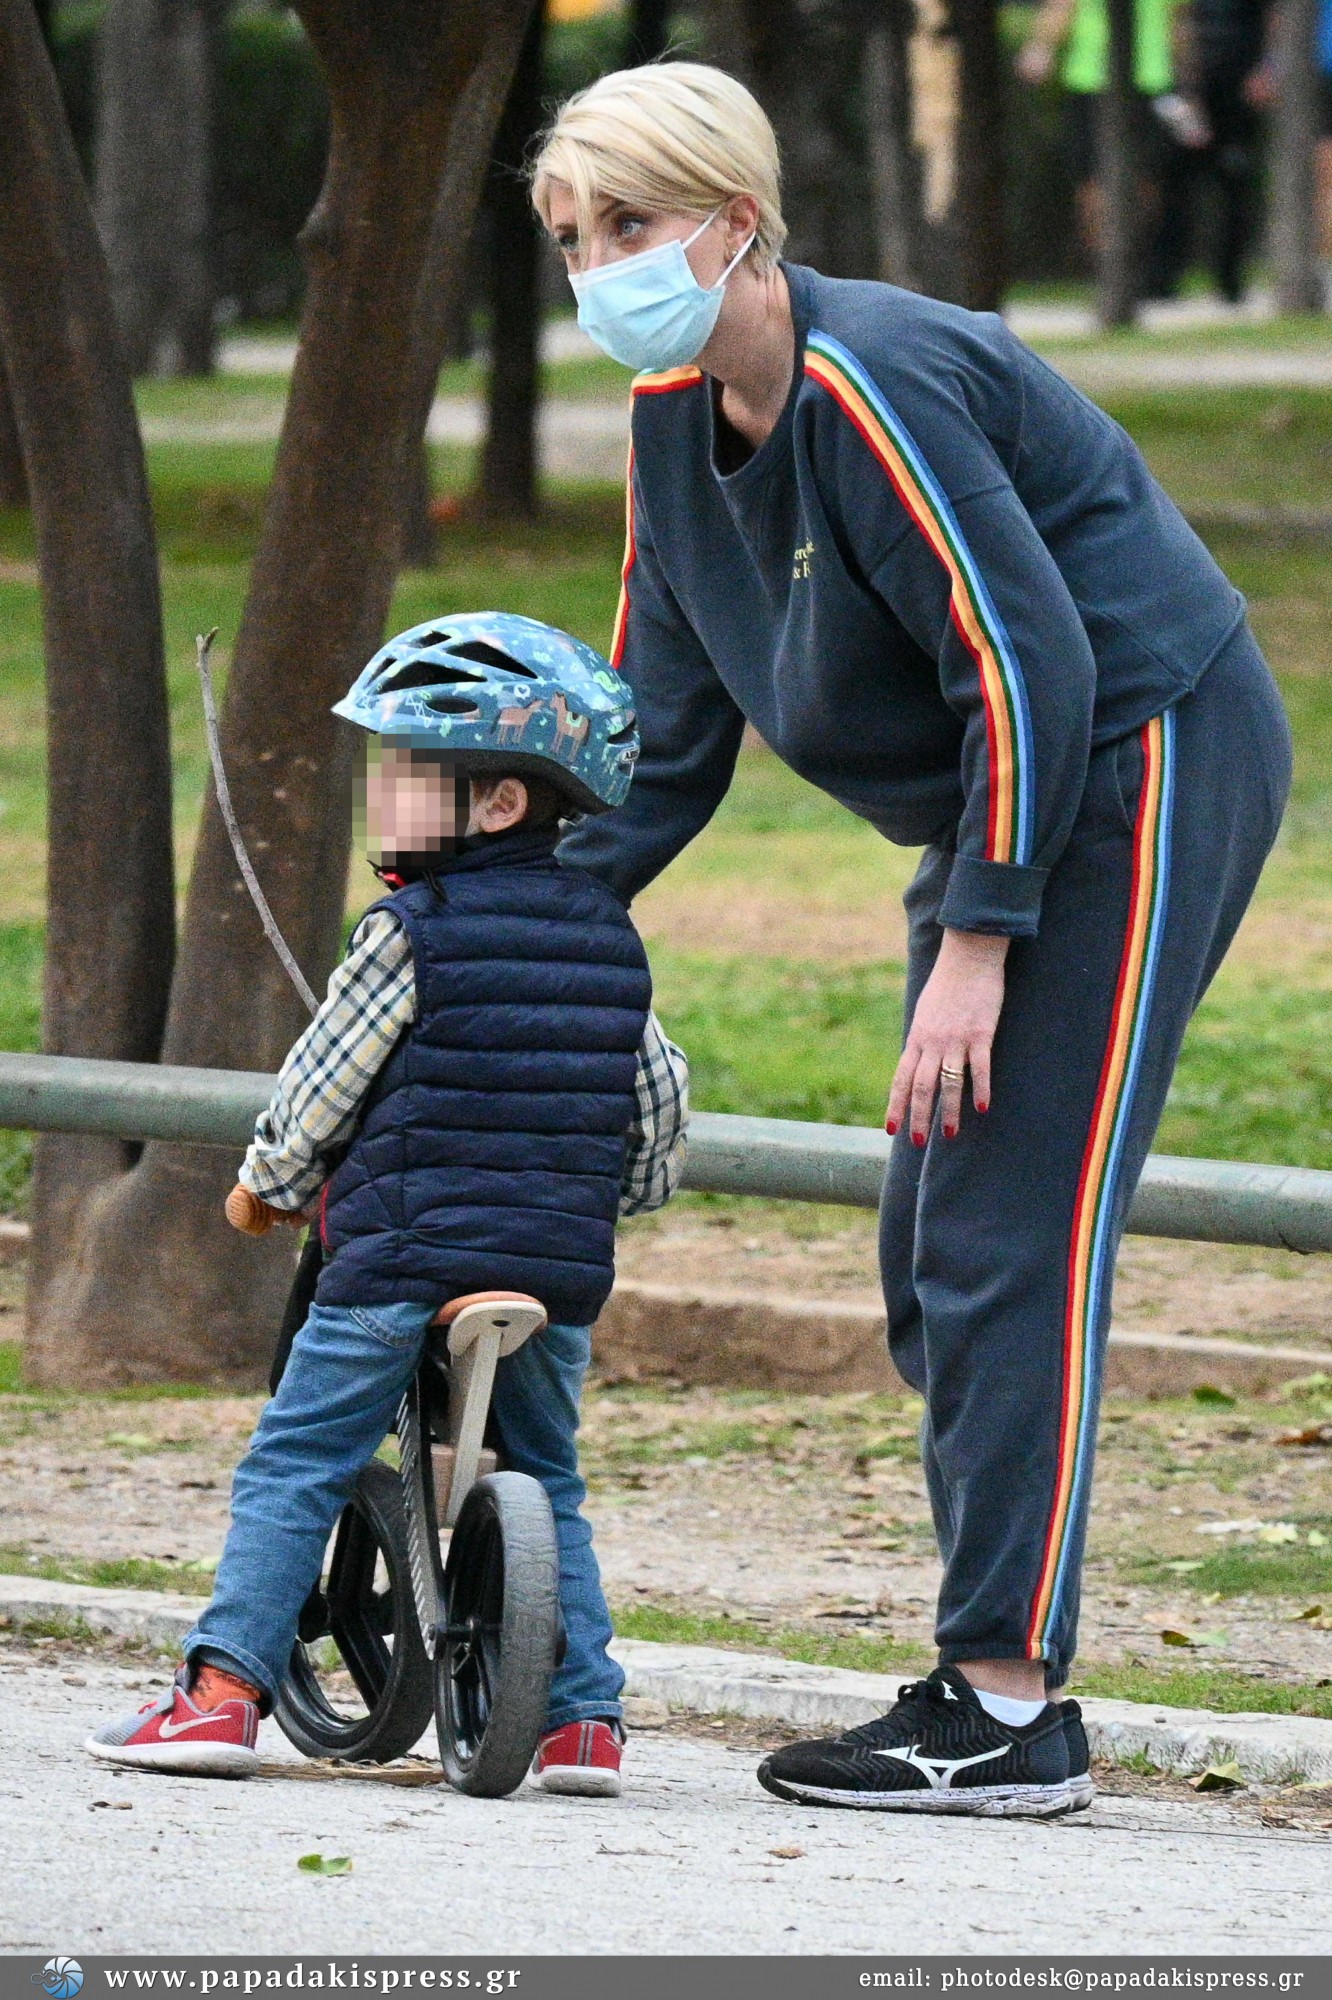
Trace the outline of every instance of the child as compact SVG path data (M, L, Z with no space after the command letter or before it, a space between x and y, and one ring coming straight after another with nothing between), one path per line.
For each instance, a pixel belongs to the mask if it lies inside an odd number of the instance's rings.
M551 1325L498 1365L493 1410L508 1464L541 1480L556 1516L567 1649L555 1676L533 1775L548 1789L609 1797L620 1791L622 1673L605 1650L612 1632L582 1502L574 1436L593 1323L612 1285L615 1214L661 1206L680 1178L688 1070L651 1015L648 961L629 916L608 889L554 857L562 815L609 810L626 796L638 748L630 692L603 658L565 634L523 618L479 613L412 629L379 652L335 711L370 733L359 795L372 861L391 892L362 918L319 1014L288 1056L227 1205L228 1220L251 1233L305 1218L317 1196L325 1258L313 1304L233 1483L232 1520L211 1603L184 1644L185 1663L162 1698L89 1738L87 1749L111 1763L242 1776L255 1768L257 1723L284 1677L302 1605L320 1573L329 1535L358 1475L386 1436L436 1310L453 1296L509 1288L541 1298Z

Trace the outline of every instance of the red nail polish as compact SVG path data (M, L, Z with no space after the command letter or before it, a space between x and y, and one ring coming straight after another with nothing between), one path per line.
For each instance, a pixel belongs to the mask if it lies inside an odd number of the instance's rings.
M989 1105L988 1101L986 1102L977 1104L976 1109L981 1115L988 1113Z
M947 1125L943 1128L945 1139L949 1140L956 1139L959 1128L955 1125Z
M891 1120L885 1121L885 1130L889 1136L896 1136L899 1129L899 1121Z
M913 1144L919 1148L923 1148L926 1143L926 1138L924 1134L913 1132L911 1136Z

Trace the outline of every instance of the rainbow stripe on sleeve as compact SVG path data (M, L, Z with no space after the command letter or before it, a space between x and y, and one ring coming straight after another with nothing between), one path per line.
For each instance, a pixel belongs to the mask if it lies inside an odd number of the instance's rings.
M631 442L626 475L626 527L625 548L621 573L621 584L609 656L612 665L619 669L625 648L630 600L630 580L636 557L633 493L634 451ZM689 387L703 380L701 371L691 364L663 371L641 374L634 378L631 388L631 400L643 395L667 393Z
M1028 1657L1048 1660L1074 1553L1075 1529L1084 1509L1093 1460L1098 1399L1099 1318L1110 1278L1121 1162L1145 1043L1167 909L1174 779L1174 715L1168 710L1142 728L1144 771L1137 817L1127 925L1107 1043L1075 1203L1069 1253L1063 1355L1063 1394L1052 1505L1028 1632Z
M908 514L949 576L951 621L977 668L986 722L988 762L987 860L1028 864L1032 854L1034 761L1030 718L1022 673L1004 626L950 504L909 430L855 357L830 335L811 331L806 342L804 372L834 399L881 465Z

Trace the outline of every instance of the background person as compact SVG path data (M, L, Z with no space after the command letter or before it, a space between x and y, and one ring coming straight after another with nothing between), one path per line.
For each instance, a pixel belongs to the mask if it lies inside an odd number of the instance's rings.
M627 548L612 656L635 693L643 753L628 801L568 837L561 850L630 900L703 828L730 785L746 719L790 766L896 841L926 850L910 891L906 1034L885 1121L895 1137L882 1202L881 1259L893 1359L925 1399L922 1454L944 1568L936 1630L941 1665L884 1717L833 1741L791 1746L764 1761L761 1782L785 1798L888 1809L1057 1814L1090 1799L1085 1735L1061 1692L1075 1652L1080 1580L1115 1251L1190 1014L1227 948L1275 836L1289 783L1289 734L1273 681L1245 624L1244 604L1115 424L1024 347L1000 322L878 283L840 282L783 262L777 151L769 121L743 86L708 66L673 63L610 75L565 105L535 163L534 201L568 264L584 328L611 356L636 368Z
M1028 37L1014 60L1018 75L1026 83L1039 87L1057 73L1063 89L1062 113L1066 159L1074 181L1079 230L1089 259L1099 257L1102 237L1102 197L1099 159L1101 110L1108 79L1109 27L1105 0L1041 0ZM1160 212L1159 176L1162 154L1171 142L1169 132L1153 114L1152 104L1174 92L1175 72L1172 38L1176 0L1136 0L1134 54L1135 120L1143 217L1155 222Z

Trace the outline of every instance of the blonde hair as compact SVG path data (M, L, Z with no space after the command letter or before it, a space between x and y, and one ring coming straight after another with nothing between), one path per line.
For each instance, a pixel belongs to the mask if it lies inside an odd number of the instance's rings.
M778 258L787 232L780 205L780 164L773 127L754 96L736 79L714 66L673 60L609 73L565 102L544 138L532 169L532 200L547 225L550 183L567 184L573 196L580 242L591 238L595 200L607 198L658 210L706 216L736 195L750 195L758 202L757 237L753 255L758 268L769 268Z

